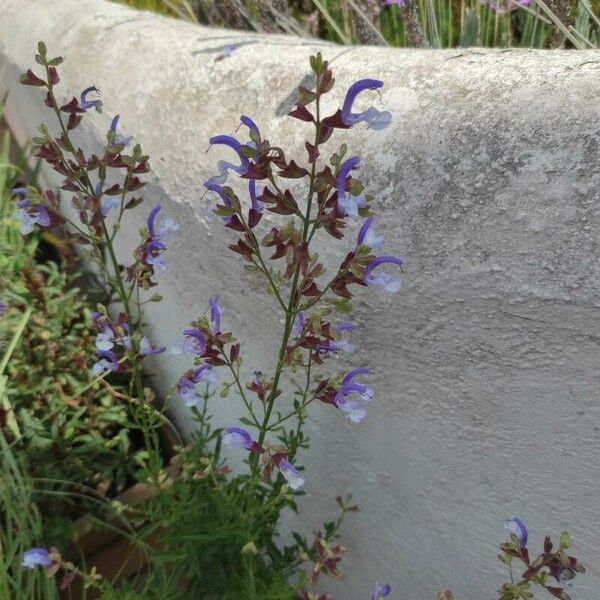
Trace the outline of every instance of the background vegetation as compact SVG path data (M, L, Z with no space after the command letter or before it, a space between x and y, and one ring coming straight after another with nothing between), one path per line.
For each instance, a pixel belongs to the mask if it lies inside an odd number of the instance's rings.
M402 6L394 3L386 7L382 0L117 0L141 9L150 10L200 23L263 32L283 32L301 36L314 36L345 44L359 43L432 48L459 47L591 48L599 47L599 18L600 0L520 0L463 0L405 0Z

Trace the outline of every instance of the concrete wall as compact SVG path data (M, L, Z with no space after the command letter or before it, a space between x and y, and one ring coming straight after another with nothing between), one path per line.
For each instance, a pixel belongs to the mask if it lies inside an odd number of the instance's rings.
M307 72L307 56L319 49L332 61L338 83L335 99L340 101L347 85L360 77L378 77L386 82L381 101L394 113L393 126L378 134L357 127L347 135L351 150L363 156L363 177L377 197L378 219L390 250L404 255L408 270L402 294L386 298L367 291L356 300L360 348L351 363L375 367L377 400L363 424L353 426L328 406L315 405L310 426L312 449L303 459L308 477L302 520L307 532L332 511L334 495L351 491L363 510L344 527L343 540L349 549L345 581L331 586L337 599L366 599L374 579L389 581L397 589L394 598L428 600L436 590L451 588L464 600L490 599L501 582L494 545L503 540L503 517L516 513L527 519L535 545L544 533L570 529L577 554L590 571L572 593L574 600L600 599L600 574L597 547L600 537L600 348L599 243L600 54L593 52L486 51L478 50L412 51L362 47L348 48L279 36L270 37L207 29L130 10L101 0L0 0L0 59L3 87L10 89L9 119L20 136L30 136L43 115L38 90L16 86L15 77L31 64L36 41L45 38L51 52L67 56L62 72L65 97L95 83L102 89L106 113L86 119L87 149L99 143L113 113L121 112L122 133L135 136L152 158L151 184L145 190L150 206L159 201L183 226L168 252L171 268L160 289L166 300L147 309L154 339L169 343L218 290L232 331L254 348L247 370L272 368L272 301L258 296L260 281L242 272L236 257L224 249L233 236L216 221L206 222L207 197L202 201L201 182L214 171L218 150L205 154L209 135L234 131L241 112L257 119L265 136L301 151L300 124L281 117L293 90ZM156 361L156 383L163 391L173 384L182 366L169 356ZM128 220L122 256L135 244L145 210ZM218 424L230 423L240 411L232 398L215 407ZM350 241L322 247L327 261L345 252ZM215 61L223 46L235 41L243 44L230 59ZM185 407L174 411L183 429L188 425Z

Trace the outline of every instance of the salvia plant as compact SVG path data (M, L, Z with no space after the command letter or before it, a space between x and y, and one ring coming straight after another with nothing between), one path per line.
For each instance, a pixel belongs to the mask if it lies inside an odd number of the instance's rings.
M309 442L304 429L315 403L324 404L339 417L358 426L374 403L375 391L368 382L373 370L362 364L340 371L332 358L352 354L356 326L349 318L353 295L365 288L378 293L397 293L401 285L403 259L379 250L385 241L374 223L373 200L358 177L361 160L343 143L330 155L333 135L356 126L378 131L390 125L392 114L373 105L360 109L368 98L374 101L384 82L365 78L349 86L340 109L324 114L323 97L332 91L335 81L327 62L319 54L309 59L315 83L313 88L299 87L296 106L289 114L305 132L304 158L289 158L289 152L265 138L252 117L241 115L237 136L218 134L210 139L211 157L222 152L235 157L216 161L215 174L204 183L211 218L222 223L229 249L240 257L245 269L264 281L273 310L275 328L282 321L277 353L271 364L254 364L256 354L231 331L217 296L209 298L205 307L173 343L153 344L144 331L143 304L161 300L153 291L168 266L167 241L179 228L157 205L146 210L140 192L149 161L138 143L120 133L118 115L111 117L104 148L88 157L76 142L78 126L89 111L102 112L102 99L93 85L70 100L57 99L58 69L63 58L49 58L42 42L35 58L45 72L26 71L20 82L41 88L59 124L57 135L42 124L33 151L60 175L71 206L63 205L63 196L31 187L14 189L15 212L24 235L39 227L52 229L57 237L77 245L96 268L105 300L89 317L95 330L96 357L87 366L96 378L126 377L136 425L144 439L145 459L136 476L155 491L143 509L136 541L148 551L152 568L141 581L125 583L117 596L112 585L95 572L85 573L55 550L36 545L22 555L23 568L61 574L64 588L78 579L106 597L174 597L326 600L332 596L314 591L324 574L338 577L345 549L337 539L346 513L358 510L348 498L337 497L340 515L309 535L295 532L287 544L278 539L282 511L296 510L305 480L319 476L302 468L302 454ZM165 353L168 347L188 365L173 387L170 401L188 406L197 426L188 444L178 448L179 472L166 471L159 432L168 420L143 382L145 357ZM569 598L562 588L582 569L577 560L565 554L569 537L562 535L560 549L554 553L548 539L542 556L530 563L519 519L512 519L511 540L502 547L504 562L522 561L527 571L501 590L500 600L526 598L535 583L561 598ZM114 245L127 213L139 206L147 220L128 265L118 262ZM244 413L239 422L221 429L211 426L214 398L236 397ZM320 237L338 250L335 264L325 266L314 247ZM372 600L390 597L391 586L373 581ZM277 214L276 225L265 227L265 212ZM227 463L236 456L243 460L241 468ZM151 534L159 539L149 551ZM249 379L243 361L255 373Z

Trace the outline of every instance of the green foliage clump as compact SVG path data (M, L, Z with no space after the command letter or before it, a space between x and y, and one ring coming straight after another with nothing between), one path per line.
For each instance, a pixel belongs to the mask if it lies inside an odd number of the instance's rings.
M91 329L89 302L76 284L78 273L66 269L66 259L48 260L46 255L59 255L41 235L22 237L13 216L14 201L9 197L17 170L4 160L0 169L0 299L8 305L0 321L0 357L5 356L3 371L4 382L0 418L5 439L25 476L33 482L35 491L32 498L45 516L45 529L52 532L53 541L64 540L70 533L68 525L74 517L99 505L96 497L119 492L130 481L136 464L135 450L129 434L129 409L122 399L124 390L117 385L112 387L91 375L89 364L94 354L94 334ZM7 357L8 347L18 328L20 332ZM8 136L0 156L8 158ZM90 502L81 498L87 495L94 497Z

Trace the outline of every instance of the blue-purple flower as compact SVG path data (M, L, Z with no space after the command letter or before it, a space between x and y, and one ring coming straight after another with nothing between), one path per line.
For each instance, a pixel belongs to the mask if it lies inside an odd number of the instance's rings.
M209 364L203 363L198 368L182 377L177 384L177 390L179 395L187 407L191 407L196 406L203 396L197 391L197 386L201 384L205 385L202 392L212 393L218 381L217 374Z
M118 196L113 196L107 195L101 203L101 212L104 217L108 215L111 210L120 206L120 200Z
M214 297L210 298L209 302L210 312L210 326L212 333L216 335L220 332L221 324L221 312L218 303L218 297Z
M162 239L163 235L178 231L180 226L170 218L166 219L159 224L155 223L157 215L162 206L158 205L150 211L147 221L148 233L148 237L144 244L144 261L162 274L167 271L167 265L163 255L167 248Z
M192 354L200 356L206 351L206 339L203 333L198 328L189 328L183 331L184 340L181 344L172 346L171 353L175 355Z
M116 114L111 122L110 130L115 134L113 140L114 145L122 145L126 147L130 144L133 139L132 135L126 137L122 135L117 133L117 129L119 118L120 120L120 115Z
M350 340L351 336L343 336L347 332L352 332L356 327L353 323L347 322L342 322L334 327L335 331L341 336L340 339L330 339L317 350L321 353L325 354L337 352L342 352L351 353L354 351L354 347Z
M367 206L366 196L362 193L356 196L352 195L350 192L346 192L346 180L351 170L358 168L361 159L357 156L353 156L345 160L340 166L336 180L337 198L337 206L338 212L342 215L349 215L354 218L359 217L359 209Z
M375 217L371 216L364 220L364 222L359 231L357 239L357 248L362 245L368 246L372 251L382 245L384 241L384 236L374 231L372 224Z
M405 7L406 5L406 0L384 0L383 3L384 6L394 5L394 4L400 7Z
M236 152L240 160L240 165L235 165L227 161L221 161L217 163L218 174L204 182L204 186L209 190L218 194L226 207L231 207L231 203L222 186L226 182L229 171L233 171L243 176L248 170L250 163L249 159L244 153L242 143L232 136L221 135L210 138L210 144L220 144L228 146ZM257 183L255 179L248 179L248 189L251 205L248 221L249 228L253 228L260 220L264 206L258 198L260 194L257 188ZM245 146L258 151L261 138L260 132L255 122L249 117L241 114L240 123L248 128L250 140ZM237 217L227 216L222 218L228 226L243 232L243 226ZM209 217L213 214L215 209L210 208Z
M231 209L231 202L224 190L222 186L208 179L204 184L207 190L211 191L219 195L224 206ZM216 217L215 208L211 206L208 211L208 218L211 219ZM232 216L223 216L222 219L226 225L231 221Z
M395 293L399 291L401 286L401 278L386 272L376 271L379 266L383 264L394 264L402 267L404 261L400 258L386 255L373 258L366 267L364 273L364 282L370 286L379 286L389 293Z
M221 439L223 445L228 447L243 448L250 451L252 449L254 442L251 436L245 429L237 427L228 427L223 430Z
M251 436L245 429L238 427L228 427L223 430L221 441L224 446L236 448L241 448L255 454L264 454L265 450L262 446L253 440ZM295 490L305 483L305 477L286 459L284 454L279 453L270 457L270 465L274 464L280 471L291 489ZM270 472L270 466L267 472Z
M367 110L357 113L353 113L352 110L354 102L358 94L365 90L375 90L383 87L383 82L378 80L370 79L362 79L351 85L347 92L341 111L341 118L345 125L352 126L362 121L366 122L369 128L376 130L381 130L388 126L391 121L392 114L388 111L380 111L371 105Z
M121 202L121 198L117 195L111 195L103 193L102 187L102 183L100 180L95 187L95 196L100 199L100 208L102 216L106 217L112 209L120 207Z
M527 544L528 534L527 529L524 523L518 516L513 516L504 523L504 528L508 533L516 535L518 539L521 548L525 548Z
M329 345L329 349L335 351L342 351L348 353L354 352L354 348L350 340L350 337L344 337L343 334L347 332L351 332L355 330L356 326L352 323L348 322L342 322L335 326L335 330L342 336L340 340L330 340Z
M240 165L235 165L230 162L222 160L218 161L217 165L218 175L211 177L208 181L203 184L207 187L207 183L212 183L220 185L224 184L227 179L229 171L231 170L241 175L245 173L249 164L248 158L242 152L242 144L232 136L224 135L210 137L209 141L210 145L223 145L227 146L236 152L240 160Z
M98 331L95 342L96 349L96 353L99 357L97 361L92 367L93 374L97 376L106 371L116 371L120 370L120 366L116 351L119 347L126 351L130 350L132 346L126 315L122 312L115 321L109 320L107 316L95 311L90 315L94 325Z
M304 311L299 311L296 315L292 328L293 335L300 336L305 326L306 322L306 317Z
M139 353L141 357L145 356L158 354L162 353L166 351L166 346L153 346L147 336L143 336L140 341L139 349Z
M124 347L127 350L131 349L131 341L129 335L129 328L124 314L119 315L117 322L113 324L109 321L107 317L97 312L93 312L91 316L94 325L99 331L96 337L95 344L98 351L109 351L116 345Z
M357 368L347 373L342 380L341 384L335 395L335 404L351 422L358 423L366 416L367 412L365 404L371 401L374 397L374 392L372 388L354 381L354 378L360 375L370 373L369 368Z
M286 480L289 486L292 490L296 490L304 484L306 480L305 476L300 473L287 459L282 459L278 461L277 466L283 476Z
M26 568L31 569L35 569L38 565L46 568L53 564L49 555L49 551L43 548L34 547L27 550L23 553L21 565Z
M4 314L5 310L6 312L7 304L3 300L0 300L0 315Z
M102 113L102 106L103 104L99 97L94 99L87 98L92 94L99 95L100 93L98 88L94 86L89 86L88 88L84 89L80 96L79 108L85 111L93 107L98 113Z
M26 235L32 232L36 224L47 228L51 223L50 216L45 206L42 204L29 205L28 192L25 187L17 187L12 190L12 195L24 196L17 203L17 207L13 216L20 221L20 234Z
M97 362L93 364L92 368L92 372L95 376L99 376L101 374L106 371L119 371L119 362L117 357L115 353L111 350L101 350L96 353L100 357Z
M256 149L261 140L261 136L260 131L258 127L254 121L249 117L245 115L241 115L240 119L241 123L246 126L249 130L249 134L251 141L248 145Z
M372 600L380 600L384 598L388 597L391 592L391 586L388 584L381 584L376 581L373 592Z

